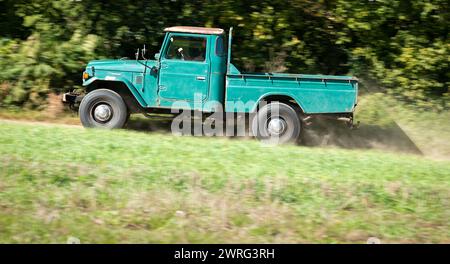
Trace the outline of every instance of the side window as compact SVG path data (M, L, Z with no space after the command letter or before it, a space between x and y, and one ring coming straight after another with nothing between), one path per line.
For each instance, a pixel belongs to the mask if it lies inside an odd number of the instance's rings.
M226 44L224 36L221 35L217 37L216 42L216 46L215 51L216 55L221 56L225 56L226 54Z
M189 61L205 61L206 55L206 38L202 37L172 36L169 41L169 46L165 58L168 59L184 60Z

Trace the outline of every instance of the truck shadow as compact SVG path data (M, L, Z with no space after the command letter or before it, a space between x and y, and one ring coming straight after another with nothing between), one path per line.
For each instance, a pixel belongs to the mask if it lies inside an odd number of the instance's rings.
M394 151L420 155L423 154L417 146L399 126L394 122L386 126L382 126L367 124L362 124L356 129L351 130L345 126L342 122L330 120L317 120L314 124L302 129L302 134L297 144L302 146L311 147L325 147L329 146L347 149L376 149ZM150 119L142 118L132 118L128 123L126 128L132 130L143 132L148 132L171 133L171 128L172 120L169 118L154 118ZM231 136L230 139L251 139L250 136L241 137Z

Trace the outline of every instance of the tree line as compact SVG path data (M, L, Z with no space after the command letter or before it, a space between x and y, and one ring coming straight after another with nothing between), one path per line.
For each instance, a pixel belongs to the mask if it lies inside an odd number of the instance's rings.
M164 0L135 1L119 0L56 0L52 1L30 0L0 0L0 104L42 108L49 93L65 91L80 87L82 71L88 61L92 59L134 57L135 50L145 44L149 50L148 58L157 52L167 26L182 25L228 28L234 26L233 62L243 71L267 71L320 74L351 74L360 78L363 86L369 90L377 90L392 94L401 100L426 108L441 110L448 108L450 75L449 4L448 0L359 0L274 0L248 1L214 0L192 1Z

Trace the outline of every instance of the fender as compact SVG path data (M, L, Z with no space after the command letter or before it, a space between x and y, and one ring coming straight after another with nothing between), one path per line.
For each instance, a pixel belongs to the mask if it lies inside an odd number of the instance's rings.
M273 96L284 96L290 98L296 102L304 114L305 112L305 110L298 98L294 98L292 94L276 92L269 92L260 96L257 101L255 105L251 110L251 112L256 112L257 108L257 107L261 101L268 97Z
M140 106L144 108L147 107L147 104L141 95L133 84L127 79L120 76L116 76L114 80L103 78L92 77L89 79L83 82L83 86L87 87L99 81L105 82L109 82L122 83L126 86L136 99L140 105Z

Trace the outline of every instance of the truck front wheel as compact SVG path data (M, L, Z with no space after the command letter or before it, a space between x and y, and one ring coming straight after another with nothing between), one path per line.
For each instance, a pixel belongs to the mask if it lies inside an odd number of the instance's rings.
M86 95L81 102L79 109L79 113L81 122L84 127L95 128L105 128L107 129L122 128L128 120L129 114L126 104L120 95L113 91L106 89L99 89L91 92Z
M299 137L301 128L301 123L297 112L290 106L286 104L278 102L272 102L259 109L259 110L253 120L252 125L252 129L253 135L261 141L273 144L281 144L295 141Z

